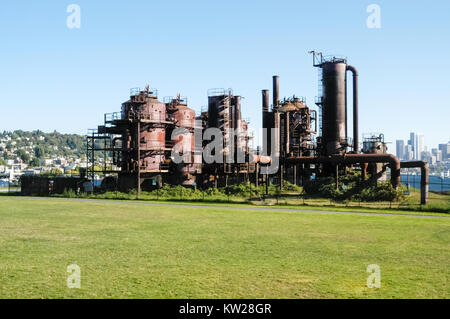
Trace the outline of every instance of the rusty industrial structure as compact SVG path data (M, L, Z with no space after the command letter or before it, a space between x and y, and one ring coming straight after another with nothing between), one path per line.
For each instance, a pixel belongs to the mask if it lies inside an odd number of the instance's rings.
M176 98L166 97L163 102L158 100L157 90L147 87L143 90L131 89L130 100L123 103L121 112L105 114L105 123L96 130L90 130L88 137L88 155L89 163L87 169L88 176L93 178L96 173L116 174L105 179L103 183L123 191L134 189L140 191L141 187L152 189L164 183L179 184L186 186L220 186L250 180L250 174L255 174L256 166L250 158L249 143L252 137L248 133L248 121L243 120L241 114L241 97L233 95L231 90L216 89L208 91L208 109L197 117L194 110L188 107L186 98L178 96ZM217 128L223 138L223 151L218 155L223 160L206 165L202 160L202 154L207 145L202 138L207 128ZM96 165L97 152L102 152L105 158L104 166L100 171ZM184 154L181 163L174 161L172 157L173 152ZM113 158L110 167L105 164L108 156ZM242 154L243 160L237 161L238 154ZM195 134L201 136L196 139Z
M241 97L233 94L232 90L214 89L208 91L208 107L197 115L193 109L189 108L185 96L170 97L159 101L156 88L132 89L129 100L123 103L121 112L106 114L103 125L89 132L87 150L88 159L87 174L92 178L98 173L109 175L103 181L103 186L124 191L132 189L155 189L165 183L200 187L221 186L249 181L258 185L272 181L282 186L284 180L302 186L314 176L334 176L336 180L350 168L361 169L363 180L369 174L377 180L384 178L389 167L392 186L400 186L400 172L402 168L420 167L422 172L421 203L426 205L428 197L428 167L426 162L400 162L395 156L388 154L383 135L366 137L361 148L359 143L358 102L358 72L356 68L348 64L346 58L336 57L324 57L321 53L312 51L313 65L319 69L320 81L320 94L315 101L319 111L312 110L306 103L306 99L298 96L280 99L279 88L280 78L273 76L273 98L270 106L270 90L262 90L262 115L263 141L262 150L251 149L249 123L241 117ZM223 150L213 156L222 160L214 162L206 162L203 155L209 144L204 132L215 127L223 136ZM348 135L347 96L348 72L352 75L352 86L353 126L352 139ZM260 171L262 166L270 165L275 157L279 164L275 173L265 174ZM174 161L173 152L184 154L182 163ZM105 160L101 169L96 164L99 151ZM113 158L108 165L106 158ZM183 133L173 135L181 129Z

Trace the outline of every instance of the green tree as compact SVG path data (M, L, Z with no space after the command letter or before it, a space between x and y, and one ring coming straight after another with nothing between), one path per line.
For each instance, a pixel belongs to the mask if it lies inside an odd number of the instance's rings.
M35 156L39 159L43 158L45 155L45 150L43 146L38 146L34 148L34 152Z
M50 171L44 172L40 175L50 175L54 176L58 175L62 175L63 173L60 169L54 168L53 167Z
M30 159L29 165L33 167L37 167L40 166L40 160L36 157L34 157L31 161Z
M30 161L30 156L22 149L18 149L16 152L16 154L22 161L26 163Z

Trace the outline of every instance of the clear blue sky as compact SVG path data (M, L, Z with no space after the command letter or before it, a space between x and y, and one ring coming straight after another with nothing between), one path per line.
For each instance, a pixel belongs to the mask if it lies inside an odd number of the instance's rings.
M417 1L355 1L282 1L211 1L95 1L89 0L19 1L3 0L0 11L0 130L20 129L84 133L102 123L104 113L120 110L120 104L129 97L129 88L144 87L146 83L159 89L160 97L181 94L188 97L190 106L199 111L207 102L207 89L212 88L233 88L235 93L243 96L243 116L251 119L253 129L261 125L261 89L271 88L271 75L280 74L281 96L306 96L311 107L317 94L317 69L313 68L309 50L317 50L329 54L345 55L360 72L360 133L384 132L387 140L406 139L411 131L424 133L429 148L450 140L450 4L449 0ZM81 6L81 29L69 29L66 25L66 8L71 2ZM366 27L367 6L373 3L381 6L381 29L370 29Z

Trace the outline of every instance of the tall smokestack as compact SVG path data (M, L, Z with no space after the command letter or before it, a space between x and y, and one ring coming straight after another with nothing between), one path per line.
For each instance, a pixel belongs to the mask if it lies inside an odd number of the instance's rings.
M270 105L269 98L269 90L262 90L262 112L265 113L269 112L269 103Z
M271 114L269 111L270 102L269 101L269 90L265 89L267 90L262 90L262 116L263 138L263 151L264 151L266 155L270 155L271 143L271 132L270 130L272 125L270 125L270 118Z
M277 107L279 102L279 76L275 76L277 75L273 76L273 107Z
M234 111L233 122L234 120L234 127L235 129L240 128L241 114L241 96L235 96L234 99L235 100L234 103L235 106Z

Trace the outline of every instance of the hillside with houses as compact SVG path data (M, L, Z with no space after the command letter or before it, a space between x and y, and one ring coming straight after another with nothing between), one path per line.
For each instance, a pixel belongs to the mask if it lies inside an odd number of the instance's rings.
M3 182L7 179L14 180L23 174L31 175L40 174L78 174L79 167L86 167L86 142L84 136L73 134L62 134L57 132L47 133L38 130L29 132L18 130L11 132L0 132L0 178L3 177Z

